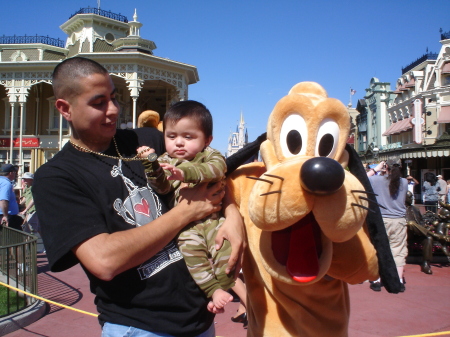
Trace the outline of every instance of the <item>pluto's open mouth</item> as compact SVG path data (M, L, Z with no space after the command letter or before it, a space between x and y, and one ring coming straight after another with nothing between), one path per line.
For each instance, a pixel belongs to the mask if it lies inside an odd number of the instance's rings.
M286 266L286 271L295 281L305 283L315 280L319 271L319 259L322 252L321 231L312 213L310 213L301 220L288 228L278 231L272 232L272 249L275 259L281 264Z

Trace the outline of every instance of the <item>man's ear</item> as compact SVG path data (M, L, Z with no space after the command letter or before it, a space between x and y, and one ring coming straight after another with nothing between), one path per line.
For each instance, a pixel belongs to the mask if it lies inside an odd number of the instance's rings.
M58 99L55 103L55 106L61 114L66 120L70 122L71 120L71 114L70 103L66 100L62 99Z

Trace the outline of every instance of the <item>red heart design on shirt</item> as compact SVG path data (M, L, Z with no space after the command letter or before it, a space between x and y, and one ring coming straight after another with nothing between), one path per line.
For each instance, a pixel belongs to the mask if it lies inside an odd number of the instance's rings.
M141 203L138 203L134 205L134 210L138 213L145 215L148 217L150 216L150 212L149 205L146 199L142 198L141 201Z

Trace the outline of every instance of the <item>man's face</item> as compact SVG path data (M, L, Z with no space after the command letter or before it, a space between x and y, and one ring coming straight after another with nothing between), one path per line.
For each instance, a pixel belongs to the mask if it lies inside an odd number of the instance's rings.
M109 144L116 131L116 123L119 112L119 106L115 96L115 88L113 82L108 74L94 74L87 77L79 79L78 85L81 89L81 93L68 101L69 107L67 113L62 114L72 125L72 129L74 138L80 140L82 144L93 150L105 150L101 148Z
M11 171L13 172L9 172L9 174L7 176L10 181L14 181L16 178L16 176L17 172L15 171Z
M26 187L32 186L33 183L33 179L26 179L22 178L22 182L25 188Z

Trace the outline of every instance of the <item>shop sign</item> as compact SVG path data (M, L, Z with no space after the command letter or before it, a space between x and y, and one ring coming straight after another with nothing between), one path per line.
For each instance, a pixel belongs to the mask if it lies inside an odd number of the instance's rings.
M22 138L22 147L39 147L40 141L39 143L39 138L34 137L32 138ZM11 143L11 139L9 138L0 138L0 147L10 147ZM13 138L13 147L20 147L20 138Z

